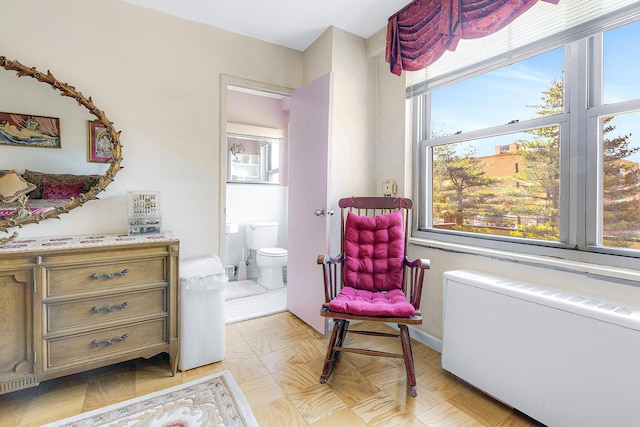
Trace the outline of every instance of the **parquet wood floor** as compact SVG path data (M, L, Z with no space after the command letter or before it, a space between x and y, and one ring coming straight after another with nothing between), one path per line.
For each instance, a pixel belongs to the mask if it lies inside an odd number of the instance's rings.
M261 427L306 426L322 427L327 426L480 426L511 427L542 426L529 418L478 391L441 368L439 353L415 341L413 347L418 386L418 397L412 398L407 391L404 367L400 359L379 358L346 353L342 355L327 384L318 384L326 349L327 340L288 312L226 325L226 355L224 361L171 375L167 355L132 361L44 382L37 387L0 395L0 426L36 426L199 378L223 370L230 370L250 404ZM399 352L400 341L349 334L348 339L358 341L359 345L367 345L387 351Z

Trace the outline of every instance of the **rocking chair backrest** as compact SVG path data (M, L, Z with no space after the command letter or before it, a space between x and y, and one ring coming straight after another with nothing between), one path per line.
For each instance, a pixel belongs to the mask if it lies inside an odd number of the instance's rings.
M387 291L393 289L403 289L405 282L403 263L407 247L409 211L412 207L411 199L382 197L354 197L339 200L341 211L341 252L345 258L342 264L341 285L372 291Z

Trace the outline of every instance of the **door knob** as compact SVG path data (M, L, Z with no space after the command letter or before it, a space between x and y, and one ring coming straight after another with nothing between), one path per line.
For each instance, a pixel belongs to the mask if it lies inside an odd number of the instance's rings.
M314 215L317 216L324 216L325 214L324 210L322 209L318 209L314 211ZM329 209L328 211L327 209L327 215L331 216L334 215L334 211Z

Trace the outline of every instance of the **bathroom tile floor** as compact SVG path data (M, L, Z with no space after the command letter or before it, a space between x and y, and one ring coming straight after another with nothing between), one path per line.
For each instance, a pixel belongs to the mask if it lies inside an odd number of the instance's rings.
M262 294L229 300L225 301L225 323L229 324L277 313L285 311L287 307L287 289L286 286L282 288L273 290L268 290Z

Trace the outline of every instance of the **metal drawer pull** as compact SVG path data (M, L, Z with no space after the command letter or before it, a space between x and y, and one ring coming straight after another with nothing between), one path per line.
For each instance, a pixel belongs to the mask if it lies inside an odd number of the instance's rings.
M117 272L108 274L104 274L94 273L91 277L95 279L96 280L103 278L109 279L113 279L116 276L124 276L130 271L127 269L125 269L120 272Z
M109 340L109 339L102 341L94 340L91 342L95 348L102 344L111 345L115 344L117 342L122 342L126 341L124 340L130 335L126 333L120 337L117 337Z
M94 313L98 313L103 310L106 312L112 312L116 309L124 309L129 305L128 301L126 301L121 304L109 307L107 306L100 308L98 306L94 306L89 310Z

